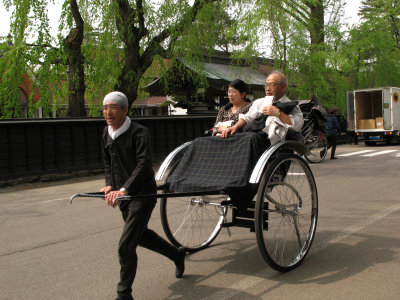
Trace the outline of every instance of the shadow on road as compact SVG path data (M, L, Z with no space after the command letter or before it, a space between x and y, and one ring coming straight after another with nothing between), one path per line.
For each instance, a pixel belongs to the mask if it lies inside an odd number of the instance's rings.
M227 263L205 277L196 275L190 276L190 269L184 280L176 282L169 287L171 293L167 299L231 299L234 295L239 299L263 299L276 289L289 285L318 284L324 285L347 279L375 265L386 263L395 260L400 247L400 239L360 234L354 234L340 242L327 245L319 245L315 251L311 251L301 266L287 273L279 273L270 268L263 260L257 246L249 246L249 241L255 239L236 241L215 245L220 248L221 256L208 256L207 263L222 260ZM238 282L233 282L227 286L226 282L222 282L220 287L215 283L211 286L205 283L218 274L238 274L252 277ZM337 233L327 231L318 233L319 240L326 241ZM246 289L252 290L253 285L257 285L257 292L262 285L262 291L257 293L257 295L246 293ZM197 260L195 253L187 259L199 264L207 260ZM223 256L224 251L227 255Z

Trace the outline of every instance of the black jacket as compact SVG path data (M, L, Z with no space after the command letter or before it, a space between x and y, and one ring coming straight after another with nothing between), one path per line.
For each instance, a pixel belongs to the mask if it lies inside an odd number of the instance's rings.
M103 157L105 168L105 180L107 186L112 186L113 190L118 190L123 187L127 190L129 195L156 194L157 190L151 160L151 155L149 145L149 138L148 130L143 126L135 122L131 122L129 129L114 140L108 135L108 126L105 127L102 140L103 144ZM132 201L119 201L121 210L125 208ZM154 199L149 200L135 201L139 204L143 204L157 201Z

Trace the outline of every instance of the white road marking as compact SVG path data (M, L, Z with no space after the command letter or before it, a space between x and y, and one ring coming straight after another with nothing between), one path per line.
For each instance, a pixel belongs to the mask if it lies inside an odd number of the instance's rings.
M341 233L335 236L328 241L315 247L314 251L312 251L312 255L314 255L333 244L338 242L363 229L368 226L389 215L399 210L400 210L400 203L395 205L386 207L385 209L372 215L368 218L366 218L361 222L357 224L350 226L342 231ZM266 269L257 273L252 276L248 276L244 279L234 283L232 285L224 287L224 289L217 292L209 296L201 299L206 300L221 300L228 299L255 286L265 280L268 276L269 271Z
M353 152L337 155L338 156L350 156L366 153L375 151L377 150L363 150L361 151Z
M381 155L394 152L396 152L399 150L383 150L385 151L381 151L368 154L362 155L360 156L365 157L369 157Z

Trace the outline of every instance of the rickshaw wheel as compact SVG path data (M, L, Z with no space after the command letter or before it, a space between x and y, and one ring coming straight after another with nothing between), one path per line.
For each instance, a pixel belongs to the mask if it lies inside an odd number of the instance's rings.
M177 197L169 197L161 198L160 207L161 220L164 231L167 237L171 243L178 247L185 246L189 252L194 252L208 247L215 239L219 233L227 211L227 207L220 205L221 201L226 200L226 195L203 195L201 196Z
M327 139L324 133L321 130L315 129L309 137L308 136L304 142L304 143L308 150L308 151L305 155L305 157L309 163L318 163L323 161L327 154Z
M268 166L261 180L256 198L255 228L258 246L265 261L274 269L281 272L286 272L298 266L303 260L309 251L315 234L317 224L318 212L318 200L316 184L312 173L307 163L300 156L293 154L285 154L277 156Z

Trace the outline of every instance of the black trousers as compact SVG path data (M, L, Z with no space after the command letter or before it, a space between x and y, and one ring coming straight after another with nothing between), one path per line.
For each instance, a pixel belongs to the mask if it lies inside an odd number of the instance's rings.
M354 139L354 144L357 145L358 145L358 138L357 134L353 131L349 131L349 144L351 145Z
M332 146L331 153L331 158L333 158L334 157L337 143L337 137L336 135L334 136L327 136L328 147L327 149L331 148Z
M155 205L155 201L145 205L139 205L136 203L132 203L121 212L125 223L119 243L118 251L120 266L120 281L117 287L117 292L119 296L130 295L132 291L132 286L136 273L138 257L137 259L136 249L138 245L159 253L174 261L177 258L178 252L177 248L165 240L153 231L147 228L150 217Z

